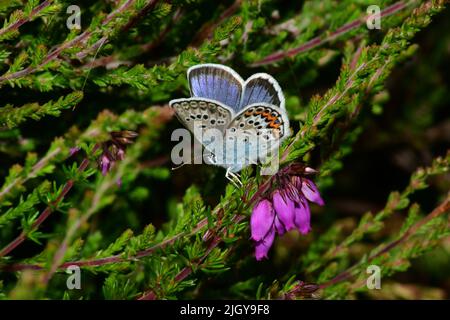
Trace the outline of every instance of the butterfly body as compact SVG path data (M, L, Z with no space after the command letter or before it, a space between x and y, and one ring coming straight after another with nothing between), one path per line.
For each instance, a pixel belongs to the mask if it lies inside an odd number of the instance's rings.
M229 172L238 172L249 165L264 161L280 144L289 134L289 120L286 113L284 103L284 96L276 80L268 74L262 73L255 74L245 81L231 68L216 64L202 64L190 68L187 73L192 98L186 98L171 100L169 104L175 109L178 119L193 133L195 138L202 143L208 153L205 159L207 163L224 167Z

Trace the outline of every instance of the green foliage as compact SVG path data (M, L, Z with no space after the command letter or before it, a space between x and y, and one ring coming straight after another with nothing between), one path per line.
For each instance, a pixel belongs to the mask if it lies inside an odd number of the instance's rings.
M396 282L396 273L408 271L418 259L438 248L448 254L449 171L450 153L447 145L428 146L447 132L441 121L448 113L449 100L438 64L448 60L448 36L431 23L448 14L447 1L378 1L384 13L381 31L365 28L366 9L374 1L306 1L300 6L294 1L282 7L278 1L177 1L129 0L80 3L82 30L66 28L68 1L29 1L0 1L0 16L4 21L0 31L0 163L0 299L36 298L65 299L134 299L233 298L282 299L380 297L366 288L366 266L380 265L383 278ZM282 85L293 132L279 151L281 165L302 162L319 170L315 178L327 204L322 209L313 208L312 223L313 233L305 237L289 233L275 243L268 262L255 262L249 231L249 218L253 204L251 200L265 180L254 167L241 171L242 189L229 184L224 189L221 169L202 166L170 170L170 132L180 124L173 120L173 111L166 106L168 100L189 95L185 74L188 67L207 62L223 63L235 68L245 76L261 71L272 73ZM342 175L361 179L350 161L361 144L391 146L389 141L410 146L427 160L408 167L409 184L406 179L382 189L382 200L368 210L352 205L359 215L343 213L333 200L342 190L355 191ZM415 79L428 79L415 87L415 98L400 100L391 82L405 82L394 77L420 53L421 34L430 30L432 63L414 63ZM99 161L112 132L135 131L140 135L127 146L124 159L118 162L103 176ZM65 269L72 264L82 267L82 291L67 290ZM376 127L391 108L408 109L397 119L389 119L387 126ZM25 258L14 250L25 242L31 246ZM363 163L369 173L373 164L369 155ZM368 186L365 196L369 199L374 188Z
M57 117L61 114L61 110L73 108L83 99L83 93L78 91L60 98L55 102L51 101L42 105L35 103L29 103L16 108L11 105L7 105L2 108L0 112L0 124L9 128L12 128L17 126L28 118L38 121L43 117L50 115Z

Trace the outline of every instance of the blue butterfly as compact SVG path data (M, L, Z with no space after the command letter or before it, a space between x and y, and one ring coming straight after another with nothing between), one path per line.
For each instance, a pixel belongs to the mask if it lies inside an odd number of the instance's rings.
M245 167L258 162L264 162L280 144L290 134L289 121L285 108L285 101L283 93L277 81L271 76L265 73L258 73L253 75L245 81L232 69L226 66L218 64L200 64L188 69L187 76L192 97L172 100L168 103L175 111L178 118L194 135L202 144L209 153L204 159L210 164L221 166L227 169L226 177L240 182L237 173Z

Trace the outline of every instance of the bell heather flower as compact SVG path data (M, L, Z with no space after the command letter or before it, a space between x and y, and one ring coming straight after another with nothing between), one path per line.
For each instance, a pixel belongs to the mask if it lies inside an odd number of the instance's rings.
M273 204L279 220L284 227L288 231L295 227L295 221L294 217L295 211L295 203L289 198L285 194L284 197L279 190L276 190L272 197Z
M267 257L267 253L272 245L275 235L274 221L275 217L275 213L271 202L263 198L254 208L250 221L251 227L251 235L253 240L256 241L256 259L260 260L265 257Z
M72 147L71 149L70 147L69 154L71 156L72 156L81 150L81 148L79 147Z
M110 140L102 143L102 147L103 151L98 160L98 164L101 169L102 174L105 175L109 172L116 162L124 159L126 146L133 143L133 140L138 134L132 131L125 130L123 131L116 131L110 132ZM117 181L118 185L121 186L121 181Z
M294 179L296 178L296 185L301 188L301 192L302 192L306 199L317 204L321 206L324 205L324 201L321 197L317 187L312 181L306 178L295 177L292 178Z
M308 204L306 201L302 201L296 205L295 210L295 224L297 227L300 233L304 235L308 233L311 229L310 222L310 209Z
M287 231L297 229L302 235L306 235L311 230L310 219L310 209L308 201L323 206L324 202L320 195L316 185L309 179L303 176L315 172L315 170L308 168L302 168L302 175L292 174L292 167L279 172L276 177L278 184L277 188L264 197L257 203L253 209L250 221L252 239L256 242L255 253L256 260L260 260L267 258L267 254L273 243L276 233L282 235Z
M271 202L265 199L263 199L254 207L253 212L250 223L251 223L251 235L253 240L258 241L262 240L271 230L273 226L275 215Z
M112 160L108 154L110 152L104 152L100 158L100 165L102 173L102 175L106 175L112 166Z

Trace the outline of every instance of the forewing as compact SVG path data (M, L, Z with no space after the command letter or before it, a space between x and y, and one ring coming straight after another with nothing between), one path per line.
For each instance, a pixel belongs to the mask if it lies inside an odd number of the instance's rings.
M191 67L188 71L188 80L192 96L197 97L211 99L222 103L235 111L239 110L243 88L243 80L235 71L228 67L217 64L204 64Z
M241 105L241 109L245 109L248 105L259 103L273 105L281 109L285 109L284 102L284 96L282 91L277 81L271 76L267 74L263 73L253 74L245 83L244 86L244 91L242 96Z

